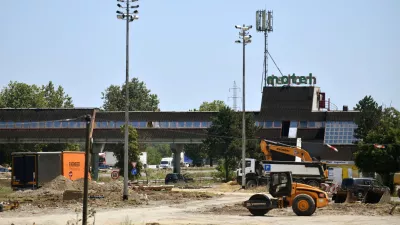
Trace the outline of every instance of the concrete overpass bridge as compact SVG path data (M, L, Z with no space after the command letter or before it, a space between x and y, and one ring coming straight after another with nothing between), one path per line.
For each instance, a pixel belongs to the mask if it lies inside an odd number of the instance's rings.
M123 143L123 135L120 128L124 123L124 112L103 112L96 109L0 109L0 143L65 143L69 142L78 143L85 141L85 125L84 116L88 114L94 116L93 137L94 143L103 144L108 143L112 144ZM211 117L217 112L130 112L130 125L136 128L139 136L139 142L144 143L174 143L179 144L200 143L205 138L206 130L211 124Z

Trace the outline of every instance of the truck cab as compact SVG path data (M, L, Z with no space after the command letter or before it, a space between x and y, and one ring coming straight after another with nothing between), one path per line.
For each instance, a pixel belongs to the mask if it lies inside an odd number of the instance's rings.
M169 158L162 158L160 163L159 168L165 169L169 169L173 167L172 164L173 158L171 157Z

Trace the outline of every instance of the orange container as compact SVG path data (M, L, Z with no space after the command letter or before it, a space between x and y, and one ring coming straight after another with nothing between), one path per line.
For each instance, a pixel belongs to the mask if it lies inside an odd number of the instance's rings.
M67 178L71 180L75 180L82 179L84 178L85 164L85 152L84 152L63 151L65 152L62 152L62 175ZM91 179L90 172L89 174L89 179Z

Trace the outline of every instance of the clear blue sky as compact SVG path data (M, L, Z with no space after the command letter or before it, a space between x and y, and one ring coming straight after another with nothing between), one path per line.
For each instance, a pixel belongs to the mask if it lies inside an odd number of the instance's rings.
M140 20L131 23L131 53L130 76L134 76L145 82L152 92L159 95L161 110L183 111L198 107L203 101L222 100L227 101L232 94L229 90L235 80L241 87L242 77L242 47L234 43L238 36L235 24L255 24L255 10L264 8L274 11L274 30L269 39L269 50L284 74L306 75L311 72L317 77L317 83L332 101L341 108L344 103L352 107L366 95L371 95L380 103L400 108L399 92L400 13L400 0L355 0L321 1L311 0L271 1L205 0L201 1L183 0L143 0L139 2ZM0 86L4 87L11 80L34 84L44 84L51 80L58 85L62 85L78 107L98 107L102 105L101 92L111 84L122 84L125 79L125 23L116 19L117 0L98 1L92 0L78 1L30 0L8 1L0 1L0 29L1 33L0 50ZM263 35L252 29L253 43L247 46L246 109L259 111L261 99L261 78L263 62ZM270 60L270 72L278 75L278 71Z

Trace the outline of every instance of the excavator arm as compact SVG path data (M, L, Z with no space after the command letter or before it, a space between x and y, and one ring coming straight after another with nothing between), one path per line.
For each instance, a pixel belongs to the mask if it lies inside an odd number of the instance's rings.
M272 159L271 151L274 151L293 156L301 157L302 161L308 162L312 162L313 161L311 157L307 151L303 149L292 146L286 145L279 143L265 140L261 140L260 145L261 151L263 152L266 159L267 160L271 161ZM328 177L328 171L325 167L324 169L324 175L327 179ZM325 166L326 168L326 164L324 164Z
M312 162L313 161L311 157L307 151L303 149L292 146L280 144L275 142L265 140L261 140L260 147L261 147L261 151L264 153L266 160L272 160L271 150L272 151L274 151L293 156L301 157L302 161L308 162Z

